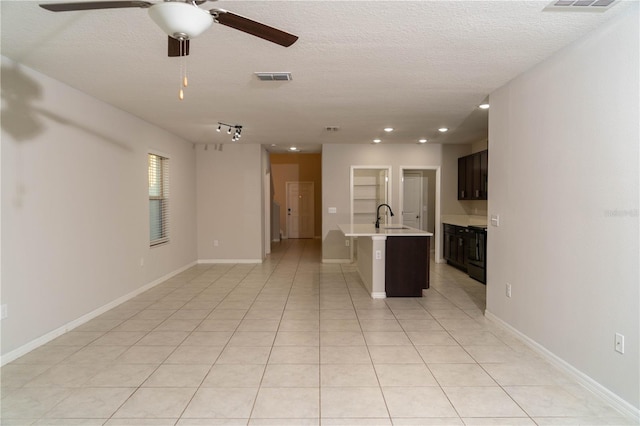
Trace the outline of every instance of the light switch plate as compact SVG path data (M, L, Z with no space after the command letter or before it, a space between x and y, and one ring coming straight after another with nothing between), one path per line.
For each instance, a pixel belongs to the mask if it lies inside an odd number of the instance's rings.
M333 214L337 213L337 208L335 207L328 207L328 212L329 214Z
M500 217L499 215L495 214L496 215L491 215L490 221L492 226L497 227L499 227Z

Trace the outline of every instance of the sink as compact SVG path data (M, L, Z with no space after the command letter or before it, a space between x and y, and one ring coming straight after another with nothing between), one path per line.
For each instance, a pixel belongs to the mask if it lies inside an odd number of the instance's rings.
M385 225L384 224L383 229L409 229L408 227L401 225Z

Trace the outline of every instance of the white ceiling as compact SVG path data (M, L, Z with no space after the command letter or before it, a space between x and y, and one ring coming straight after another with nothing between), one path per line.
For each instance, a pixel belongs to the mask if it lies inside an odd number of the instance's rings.
M187 60L189 82L184 101L178 100L180 58L167 58L166 37L148 16L147 9L123 9L54 13L41 9L35 1L1 1L1 50L2 54L195 143L232 143L229 134L216 132L217 121L244 126L241 143L277 144L280 148L295 144L306 151L327 143L368 143L380 136L385 144L415 143L422 136L435 143L470 143L487 137L487 112L475 108L494 90L627 8L625 2L617 3L605 12L543 12L549 1L223 1L203 3L201 9L222 8L298 35L300 39L288 49L218 24L191 42L191 53ZM262 71L290 71L294 80L287 82L260 82L253 73ZM443 125L452 129L448 134L439 134L437 129ZM327 125L340 127L338 132L326 132ZM391 126L397 130L385 135L382 128Z

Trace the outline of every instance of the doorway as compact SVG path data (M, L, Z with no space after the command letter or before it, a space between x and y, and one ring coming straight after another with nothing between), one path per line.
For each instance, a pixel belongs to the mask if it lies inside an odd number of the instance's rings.
M435 262L441 262L440 213L440 167L418 167L400 166L400 177L401 181L399 198L403 224L412 227L433 233L431 248L434 252L434 258Z
M270 188L265 188L265 197L269 199L272 206L272 221L264 224L271 229L272 240L278 241L289 238L289 217L287 213L287 182L313 182L313 228L310 238L321 238L322 230L322 153L268 153L267 166L271 174Z
M315 225L314 220L314 182L286 182L286 203L287 225L287 232L288 238L313 238Z
M426 185L423 184L423 177L421 172L410 171L406 171L403 176L402 181L403 188L402 221L403 225L415 228L420 229L426 229L425 213L426 213L428 205L423 202L424 197L423 190L424 186L428 192L428 176L424 178L427 180ZM423 228L423 222L425 225Z

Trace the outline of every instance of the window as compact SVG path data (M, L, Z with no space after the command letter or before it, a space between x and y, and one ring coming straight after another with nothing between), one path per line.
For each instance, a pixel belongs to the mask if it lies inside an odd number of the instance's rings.
M165 243L169 241L168 229L169 209L169 159L155 154L148 154L148 161L149 191L149 213L150 235L150 246L154 246Z

